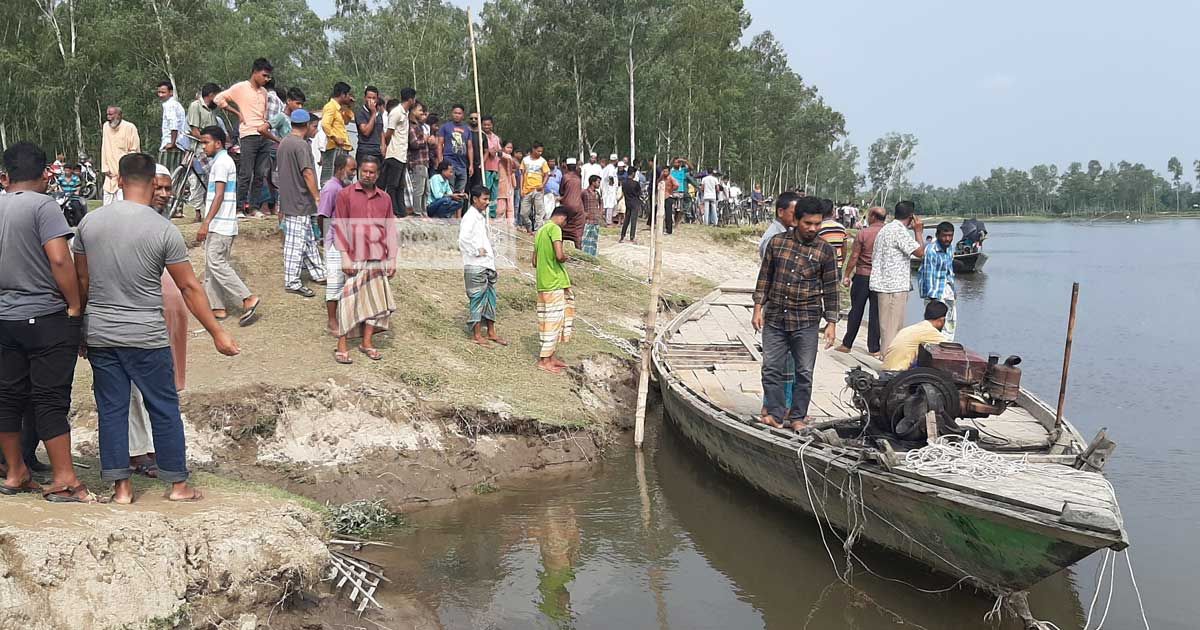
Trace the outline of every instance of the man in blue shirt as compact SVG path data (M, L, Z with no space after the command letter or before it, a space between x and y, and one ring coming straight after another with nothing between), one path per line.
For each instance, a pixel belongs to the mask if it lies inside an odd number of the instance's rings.
M78 173L79 166L76 164L64 164L62 173L56 177L59 187L64 195L69 196L77 196L81 183L81 179Z
M563 174L554 158L548 158L548 166L550 172L546 180L544 191L544 195L543 208L552 211L553 208L557 207L557 203L560 196L561 185Z
M469 176L473 174L475 146L474 136L469 126L464 122L465 108L461 105L455 104L451 111L452 120L443 124L438 133L438 163L447 162L453 167L453 180L451 184L453 190L457 193L463 193Z
M936 240L931 247L927 247L918 276L918 282L921 296L926 302L935 301L943 302L948 308L945 325L942 330L943 335L947 341L953 341L956 327L956 311L955 276L953 268L953 251L954 225L948 222L941 222L936 229Z

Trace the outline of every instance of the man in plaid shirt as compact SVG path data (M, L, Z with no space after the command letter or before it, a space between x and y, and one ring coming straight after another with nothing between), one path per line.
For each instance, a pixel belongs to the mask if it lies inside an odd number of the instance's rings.
M952 245L955 231L952 222L941 222L936 229L937 238L932 247L927 246L918 275L918 284L921 296L927 304L931 301L939 301L946 304L948 311L942 332L946 341L953 341L956 328L956 305L955 276L953 268L954 251Z
M827 349L834 344L839 311L837 283L837 254L832 246L816 236L823 219L820 199L802 196L796 203L794 229L775 235L768 243L762 261L754 295L753 327L763 335L762 383L766 400L766 410L761 422L777 428L788 426L797 431L806 427L821 318L825 320L824 334ZM787 359L790 355L794 361L795 371L794 390L790 409L785 395Z

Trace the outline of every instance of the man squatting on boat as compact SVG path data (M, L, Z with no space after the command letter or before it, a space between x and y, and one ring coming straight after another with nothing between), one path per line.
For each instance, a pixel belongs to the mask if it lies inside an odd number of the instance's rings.
M777 428L789 427L798 432L806 426L821 319L826 321L823 331L827 349L834 345L839 309L837 256L833 246L816 236L823 219L821 201L813 197L802 197L795 203L794 228L771 237L763 256L754 294L753 326L763 337L762 383L767 407L760 421ZM790 402L785 395L788 356L794 361L794 391Z

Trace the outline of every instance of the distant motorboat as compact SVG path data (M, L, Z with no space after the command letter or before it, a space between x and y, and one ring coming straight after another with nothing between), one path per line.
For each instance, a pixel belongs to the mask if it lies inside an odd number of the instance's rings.
M965 220L960 228L962 236L956 245L953 261L954 270L956 274L969 274L981 271L989 256L982 250L982 245L988 234L986 227L982 221L973 218ZM913 271L919 270L923 259L912 257L911 262Z

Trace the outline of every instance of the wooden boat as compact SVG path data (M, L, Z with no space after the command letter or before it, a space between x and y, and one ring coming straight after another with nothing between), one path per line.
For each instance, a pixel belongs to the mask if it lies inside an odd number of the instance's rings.
M955 254L953 262L955 274L968 274L982 271L983 267L988 259L988 254L980 250L968 253ZM914 256L911 260L912 268L915 271L919 269L923 260Z
M880 364L859 347L848 354L822 350L817 357L810 414L815 425L837 426L837 436L793 433L769 428L756 422L762 404L760 347L751 328L752 281L742 281L720 287L676 317L658 337L653 348L653 361L669 420L718 467L777 500L837 529L901 553L941 572L1003 596L1022 591L1103 548L1123 549L1129 544L1113 489L1100 473L1077 470L1073 465L1088 445L1069 421L1056 426L1053 411L1027 392L1000 416L959 422L979 427L990 439L980 445L1005 457L1026 460L1025 470L990 481L962 475L924 473L904 461L904 453L891 454L855 437L861 434L861 414L843 398L845 372L853 366L876 371ZM840 540L829 540L835 556L842 556Z

